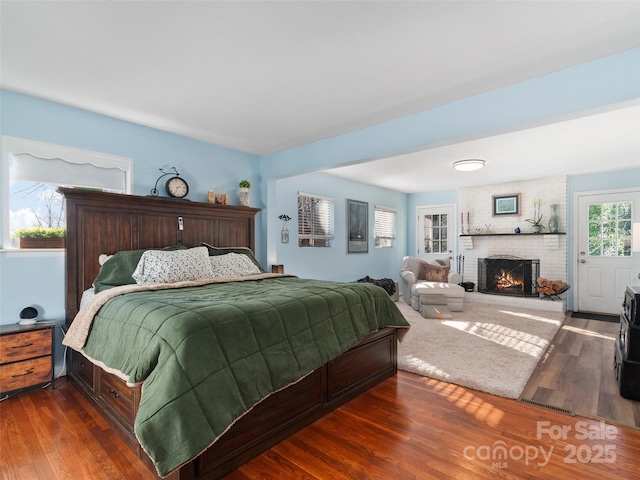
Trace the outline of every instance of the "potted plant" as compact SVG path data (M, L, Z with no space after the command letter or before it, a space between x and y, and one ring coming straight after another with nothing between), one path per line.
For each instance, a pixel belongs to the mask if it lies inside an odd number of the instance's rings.
M524 220L531 224L533 228L533 233L540 233L544 227L542 223L543 214L541 212L540 214L541 199L534 199L532 202L534 209L534 213L533 218Z
M19 248L65 248L65 228L37 227L32 227L30 228L21 228L15 231L14 236L19 239Z
M246 206L246 207L250 206L250 199L249 190L252 184L248 180L244 179L239 182L240 191L239 198L241 206Z

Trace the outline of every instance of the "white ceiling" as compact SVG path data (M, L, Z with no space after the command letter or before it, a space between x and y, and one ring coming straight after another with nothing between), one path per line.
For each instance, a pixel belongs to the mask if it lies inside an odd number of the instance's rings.
M0 1L0 86L9 89L258 155L266 154L363 128L611 54L640 46L640 1L509 1L298 1L154 1L102 1L80 2ZM640 106L636 105L520 132L514 132L336 170L331 172L406 193L483 183L486 175L491 183L560 174L637 166L640 155ZM488 167L472 174L451 173L450 164L461 157L485 157Z
M415 193L528 180L558 175L583 174L619 169L640 167L640 102L635 102L609 111L519 131L468 141L360 164L328 170L330 174L407 193ZM470 172L453 171L452 165L454 161L471 158L485 159L486 164L481 170ZM640 177L636 180L640 186Z

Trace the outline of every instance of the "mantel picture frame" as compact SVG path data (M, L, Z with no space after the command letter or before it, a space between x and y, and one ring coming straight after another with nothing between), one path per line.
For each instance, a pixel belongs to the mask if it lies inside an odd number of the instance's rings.
M368 253L368 203L350 199L346 199L347 207L347 235L348 253Z
M520 215L520 194L508 194L506 195L495 195L491 198L493 198L493 216Z

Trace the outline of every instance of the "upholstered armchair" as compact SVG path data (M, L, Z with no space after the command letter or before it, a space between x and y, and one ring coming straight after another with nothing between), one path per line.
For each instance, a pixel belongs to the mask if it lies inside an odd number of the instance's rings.
M459 285L462 281L462 275L451 271L450 260L424 260L414 257L406 256L403 260L400 273L401 278L400 285L400 292L405 302L415 310L420 312L421 295L444 295L447 305L451 311L462 311L465 291L463 287Z

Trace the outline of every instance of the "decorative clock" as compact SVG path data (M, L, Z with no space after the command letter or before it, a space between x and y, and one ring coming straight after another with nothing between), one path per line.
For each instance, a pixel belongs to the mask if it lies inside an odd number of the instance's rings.
M182 178L178 176L175 176L168 179L166 183L166 190L169 196L176 198L185 198L189 191L189 187L186 181Z
M189 188L188 184L184 178L180 177L180 174L175 167L171 167L171 171L166 171L161 168L159 169L163 174L157 179L154 187L150 192L152 196L159 196L158 187L159 180L168 175L175 175L168 179L165 185L165 188L168 195L175 198L185 198L189 192Z

